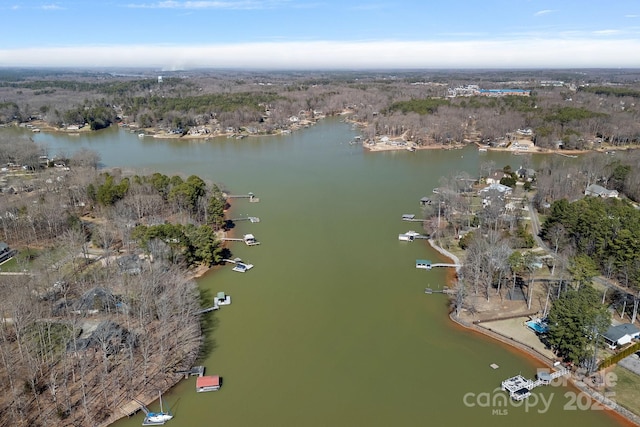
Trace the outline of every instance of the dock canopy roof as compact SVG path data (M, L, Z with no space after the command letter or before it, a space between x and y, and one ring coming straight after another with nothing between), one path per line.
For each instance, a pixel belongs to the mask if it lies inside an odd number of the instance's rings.
M220 385L220 378L217 374L213 376L202 376L197 378L196 383L196 388L219 387Z

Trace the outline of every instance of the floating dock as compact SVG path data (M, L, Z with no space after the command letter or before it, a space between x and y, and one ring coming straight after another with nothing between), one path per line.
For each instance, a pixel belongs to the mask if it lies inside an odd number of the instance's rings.
M549 372L545 370L540 370L536 376L536 380L528 379L520 375L515 376L502 381L501 385L501 389L508 392L513 400L520 401L526 399L531 395L531 391L536 387L549 384L555 379L569 374L569 370L563 367L559 370L553 372Z

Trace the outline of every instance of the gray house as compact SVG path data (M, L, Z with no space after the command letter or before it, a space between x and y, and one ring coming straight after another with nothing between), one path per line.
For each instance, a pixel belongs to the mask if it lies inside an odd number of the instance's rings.
M640 329L635 325L630 323L626 323L615 326L612 326L602 335L610 349L614 349L618 346L622 346L631 342L632 340L640 337Z
M614 190L609 190L599 185L595 184L590 184L585 190L585 195L588 196L607 198L613 197L617 198L619 195L618 191Z

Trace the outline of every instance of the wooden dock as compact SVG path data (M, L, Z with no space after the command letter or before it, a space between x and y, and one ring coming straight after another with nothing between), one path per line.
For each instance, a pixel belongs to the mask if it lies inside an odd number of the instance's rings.
M434 290L430 288L425 288L425 294L441 293L451 295L455 294L456 292L454 289L446 288Z
M260 222L260 218L256 217L243 217L239 218L236 218L230 219L227 221L236 222L241 221L245 221L247 220L251 222L252 223L258 223Z
M402 221L411 222L424 222L425 220L421 218L415 218L415 215L413 214L403 214L402 217Z
M219 309L219 306L215 304L212 306L195 312L196 315L204 314L209 312L214 311Z
M432 264L431 267L449 267L458 268L463 266L461 264L447 263L435 263L437 264Z
M190 369L186 370L175 371L175 373L181 375L185 375L185 377L192 376L196 376L200 377L204 375L205 370L205 366L195 366Z
M256 240L254 236L251 234L247 234L240 238L228 238L224 237L220 239L223 241L238 241L243 242L248 246L253 246L258 245L261 243L260 242Z
M252 192L250 192L246 194L234 195L226 195L227 200L228 199L235 198L245 198L249 199L249 202L256 203L260 201L260 199L256 197L255 196Z

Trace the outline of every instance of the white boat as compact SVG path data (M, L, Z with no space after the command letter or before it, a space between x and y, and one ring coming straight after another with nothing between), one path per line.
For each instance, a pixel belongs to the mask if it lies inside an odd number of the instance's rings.
M236 272L240 272L243 273L253 268L253 264L248 264L240 262L236 262L236 264L233 268L232 270Z
M145 134L143 133L139 133L138 136L140 138L144 138L145 136Z
M142 408L145 413L145 417L142 424L143 426L164 425L165 423L173 418L173 416L169 411L165 412L163 409L162 398L159 392L160 412L150 412L143 404Z

